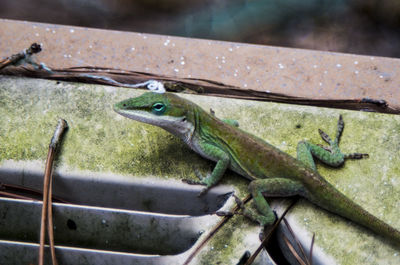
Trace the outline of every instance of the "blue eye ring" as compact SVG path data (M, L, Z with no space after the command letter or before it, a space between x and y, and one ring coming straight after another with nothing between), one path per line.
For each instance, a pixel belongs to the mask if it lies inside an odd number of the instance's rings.
M166 108L166 105L160 102L156 102L158 103L154 103L152 107L152 112L157 115L161 115L165 112Z

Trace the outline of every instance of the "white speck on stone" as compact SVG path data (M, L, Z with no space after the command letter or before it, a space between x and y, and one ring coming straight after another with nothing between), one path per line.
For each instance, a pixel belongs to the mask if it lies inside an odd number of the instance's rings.
M184 57L182 56L181 55L180 60L184 60Z
M319 84L319 86L322 86L323 85L321 81Z
M92 49L94 47L91 45L89 45L89 48Z
M358 74L359 74L359 71L357 70L353 73Z
M150 69L147 67L145 67L145 70L148 71Z
M223 67L220 65L218 65L218 68L221 69Z
M131 47L131 49L129 50L134 51L135 49L135 47Z
M313 65L313 68L317 68L318 66L317 65Z
M284 69L285 68L283 64L279 63L278 65L280 69Z
M391 178L391 183L394 185L396 185L397 181L397 179L393 178Z
M170 40L168 39L164 42L164 46L168 46L170 42Z
M236 74L238 71L238 69L235 69Z
M341 68L342 66L342 65L338 63L339 64L336 64L337 69L338 68Z
M175 72L179 72L179 69L175 68L174 70Z
M329 72L325 70L324 73L325 74L327 74Z
M172 43L172 47L175 47L175 43Z
M237 75L237 73L234 73L235 78Z
M191 78L192 77L191 74L188 74L187 77Z
M70 54L68 54L68 58L71 58L73 56Z
M242 86L247 87L248 85L246 83Z
M35 33L35 37L36 35L38 38L39 34L40 33Z
M181 61L181 65L185 65L185 62L183 61Z
M264 91L267 93L271 93L271 91L269 90Z
M357 65L358 63L358 61L354 61L354 64Z
M375 58L374 57L370 57L370 60L374 60Z
M260 80L258 79L255 81L258 83L260 83Z
M70 29L70 33L74 33L74 29Z
M246 69L249 70L252 68L250 66L246 66Z
M225 56L222 56L222 60L225 60Z
M68 57L67 54L62 55L65 57L63 58L67 58Z
M57 32L54 30L52 30L52 33L55 34Z
M226 61L224 60L222 60L222 63L226 63Z
M217 56L214 58L217 60L220 58Z
M81 54L81 52L79 51L77 51L77 54Z
M380 77L381 79L385 77L383 75L379 75L379 79Z
M47 31L50 31L50 29L48 28L44 29Z
M147 36L143 36L143 39L147 39Z
M33 24L33 28L36 29L38 27L34 25Z
M234 50L230 47L228 50L231 52Z
M102 219L102 223L105 224L106 224L106 220L104 219Z

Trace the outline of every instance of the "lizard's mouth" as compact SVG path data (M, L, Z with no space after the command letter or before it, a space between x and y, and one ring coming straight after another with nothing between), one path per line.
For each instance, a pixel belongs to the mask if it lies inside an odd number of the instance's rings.
M130 119L136 120L141 122L153 124L157 125L160 120L162 120L162 117L158 117L148 112L140 110L127 110L115 108L113 109L119 114Z

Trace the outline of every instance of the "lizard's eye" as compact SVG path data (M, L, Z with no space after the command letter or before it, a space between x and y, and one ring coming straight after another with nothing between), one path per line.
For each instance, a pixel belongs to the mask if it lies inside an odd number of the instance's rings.
M164 113L166 109L166 106L162 103L157 103L153 104L152 108L152 112L157 115L160 115Z

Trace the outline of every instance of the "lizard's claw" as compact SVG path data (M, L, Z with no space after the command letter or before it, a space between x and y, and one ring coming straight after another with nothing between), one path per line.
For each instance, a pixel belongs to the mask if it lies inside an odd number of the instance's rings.
M234 213L229 211L219 211L215 212L216 215L222 217L227 217L227 216L229 217L234 215Z
M182 181L188 184L193 185L206 185L208 184L204 183L204 177L203 177L198 169L195 169L194 172L195 174L198 179L199 180L183 179Z
M211 187L206 187L203 189L202 190L198 195L198 197L200 197L206 194ZM203 185L205 185L204 183Z
M217 211L216 214L218 216L224 217L227 216L232 216L236 214L238 215L242 215L242 213L241 213L236 210L235 212L225 211ZM242 200L234 194L232 194L239 209L245 209L244 204Z
M206 186L207 184L199 180L183 179L182 178L182 182L186 183L190 185L201 185ZM208 187L208 186L203 189L202 190L198 195L198 197L202 196L202 195L206 194L211 187Z
M325 150L330 152L331 154L332 152L332 148L329 146L324 146L320 144L318 144L316 145L324 149Z
M198 180L184 179L182 179L182 182L184 182L190 185L205 185L202 181Z
M237 205L240 209L244 209L244 204L242 200L234 194L231 195L234 197L234 198Z
M274 209L273 212L275 216L275 221L274 224L279 218L279 217L276 211Z
M201 174L199 170L198 169L194 169L194 172L196 176L198 179L199 180L183 179L182 181L188 184L193 185L206 185L206 183L204 183L204 179Z
M369 156L369 154L363 153L352 153L350 154L345 154L345 158L348 159L357 159L368 158Z
M195 174L197 178L201 181L203 181L204 178L200 171L196 168L194 171Z

